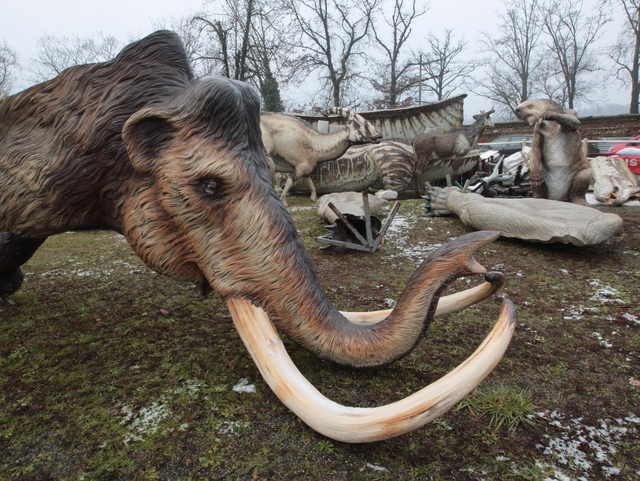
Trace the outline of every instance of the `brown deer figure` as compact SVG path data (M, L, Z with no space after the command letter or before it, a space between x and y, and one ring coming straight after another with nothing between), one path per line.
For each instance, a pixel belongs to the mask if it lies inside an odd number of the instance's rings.
M414 167L413 176L416 192L424 196L425 188L421 180L422 174L427 166L436 164L455 156L464 156L474 147L485 128L494 126L489 116L496 111L492 107L490 111L481 113L473 116L475 122L469 126L452 129L444 133L437 134L427 133L417 136L413 141L413 148L416 159Z

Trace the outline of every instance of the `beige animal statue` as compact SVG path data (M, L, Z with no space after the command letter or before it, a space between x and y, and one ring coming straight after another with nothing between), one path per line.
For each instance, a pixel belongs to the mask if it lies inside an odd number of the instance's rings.
M622 230L623 220L615 214L605 213L590 207L537 198L487 198L477 194L463 191L456 187L439 188L431 186L428 190L427 216L436 216L456 214L465 225L479 230L490 229L499 231L501 236L535 242L548 243L562 242L581 246L598 244Z
M346 129L330 134L321 134L304 121L291 115L275 113L261 112L260 119L260 125L262 133L262 139L268 154L274 161L277 172L286 172L290 174L281 195L282 202L287 206L286 195L297 179L305 178L311 192L311 199L314 203L317 198L315 187L309 176L315 168L317 163L338 158L352 145L378 141L382 137L372 124L353 111L343 108L336 107L324 112L324 116L339 115L347 118Z
M534 127L534 136L528 156L530 171L530 177L533 197L570 202L586 206L585 196L592 178L592 171L582 147L578 129L580 125L576 111L563 108L555 102L548 100L526 100L515 109L516 116Z
M593 171L594 183L593 192L596 200L605 204L615 206L621 206L628 200L632 198L640 198L640 183L637 178L629 169L624 159L600 156L589 160Z
M325 223L325 228L331 233L326 235L332 242L326 243L317 238L320 243L327 244L320 248L324 250L328 249L339 252L353 251L352 247L339 245L335 241L350 243L356 245L364 245L361 241L328 204L332 204L361 236L365 240L372 243L380 235L382 227L381 214L389 208L389 202L376 195L366 194L368 208L364 209L364 192L338 192L322 195L317 202L317 213ZM371 243L363 247L372 247ZM385 245L382 240L379 245ZM354 250L366 250L358 248ZM374 252L374 248L368 252ZM367 222L367 211L369 215Z
M363 194L360 192L339 192L341 193L326 194L318 199L317 208L318 215L326 222L333 223L338 219L337 214L328 206L331 202L342 214L347 215L361 217L365 217L365 211L363 203ZM386 200L374 195L367 195L369 208L369 213L376 216L382 214L384 210L389 207L389 202Z
M425 188L422 178L424 170L428 167L433 167L453 157L461 157L467 154L477 143L480 136L486 128L494 125L489 116L496 110L492 109L488 112L483 112L473 116L475 122L470 126L455 128L443 133L425 133L418 136L413 140L413 148L416 160L413 172L413 178L416 192L424 196Z

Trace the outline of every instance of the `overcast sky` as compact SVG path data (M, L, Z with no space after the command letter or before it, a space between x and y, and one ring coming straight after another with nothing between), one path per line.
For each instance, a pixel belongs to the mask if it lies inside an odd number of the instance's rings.
M0 38L18 53L22 66L27 65L29 59L35 56L37 39L46 34L55 36L80 37L94 36L98 32L116 37L124 43L130 38L139 38L153 31L154 22L176 18L194 13L202 8L203 0L2 0L0 19ZM477 40L481 30L497 34L498 19L496 13L503 5L501 0L431 0L429 10L414 30L412 37L413 46L417 46L431 30L436 36L442 36L446 27L452 29L457 39L464 35L468 42L467 55L473 55L477 50ZM490 101L467 92L469 96L465 102L465 116L467 120L473 113L493 107ZM625 88L611 82L611 87L604 102L628 104L628 93ZM609 23L606 40L601 43L613 42L619 27L614 23ZM289 92L287 100L302 100L303 92ZM25 88L30 84L23 82L16 87ZM586 0L587 5L597 0Z

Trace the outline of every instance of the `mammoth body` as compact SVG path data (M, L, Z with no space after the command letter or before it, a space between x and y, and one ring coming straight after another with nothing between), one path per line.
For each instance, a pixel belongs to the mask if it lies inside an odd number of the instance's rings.
M21 267L48 236L89 225L113 229L123 234L135 252L149 267L176 280L193 282L206 294L213 288L227 301L234 323L263 375L279 398L308 424L329 437L350 442L366 442L394 436L420 426L446 411L476 386L498 362L507 347L515 325L514 306L507 301L495 329L463 368L407 398L407 402L378 408L346 408L321 397L290 364L273 324L318 357L351 367L383 366L409 353L437 313L450 312L488 297L501 287L504 276L488 272L472 258L473 252L498 237L495 232L471 233L440 248L418 267L393 311L354 314L337 311L324 293L288 212L276 194L271 178L272 166L261 138L259 98L247 84L223 78L193 79L181 41L175 33L160 31L128 46L112 62L72 67L53 79L0 101L0 299L15 293L22 281ZM443 290L454 278L475 273L485 275L486 284L438 300Z
M529 154L530 175L533 197L570 202L586 206L585 196L592 178L591 167L582 148L580 136L578 130L580 123L575 110L566 110L554 102L547 100L526 100L515 109L516 116L534 127L534 136Z

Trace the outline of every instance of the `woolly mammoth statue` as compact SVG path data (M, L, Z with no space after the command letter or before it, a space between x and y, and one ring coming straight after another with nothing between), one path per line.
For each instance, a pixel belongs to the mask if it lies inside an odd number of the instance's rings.
M499 361L507 347L515 324L515 308L506 300L494 330L472 356L450 374L405 399L390 405L371 409L342 407L324 398L308 384L288 358L273 324L322 359L353 367L380 367L404 356L415 346L429 322L438 313L454 310L486 298L502 286L503 276L488 272L472 258L473 252L496 238L495 232L475 232L448 243L426 259L413 275L393 312L343 314L331 305L320 286L293 223L272 186L270 163L261 140L259 99L252 89L240 82L219 78L194 80L179 38L171 32L158 32L125 48L114 60L105 63L72 67L53 79L0 101L0 248L0 292L4 298L20 288L20 268L48 236L91 224L121 232L135 251L151 269L175 279L194 282L205 294L214 289L226 300L238 331L263 375L277 396L309 425L329 437L348 442L364 442L387 438L421 426L450 408L477 385ZM457 276L483 273L488 282L437 301L444 287Z

